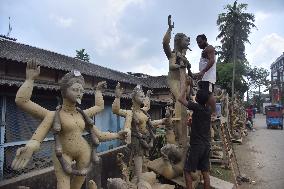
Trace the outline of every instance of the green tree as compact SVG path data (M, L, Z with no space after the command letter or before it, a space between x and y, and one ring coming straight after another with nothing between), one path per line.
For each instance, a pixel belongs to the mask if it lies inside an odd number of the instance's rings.
M217 83L222 85L220 86L226 85L225 89L230 93L234 93L234 90L238 91L240 95L241 94L245 93L244 89L248 89L247 82L243 79L246 75L247 71L247 62L245 52L245 43L249 43L248 37L251 32L251 29L256 27L254 24L255 19L253 14L245 12L247 8L248 4L238 4L236 0L232 5L229 4L225 6L226 12L219 14L217 21L217 25L220 32L217 37L218 40L220 38L221 46L218 51L218 64L217 75L220 75L217 79ZM222 78L225 72L227 74L225 78ZM230 88L232 90L229 92ZM232 85L231 87L228 85Z
M233 74L232 76L233 70L233 63L225 63L227 64L222 63L218 63L217 66L217 84L219 85L229 93L229 95L231 95L232 87L231 82L233 78ZM243 96L243 95L248 89L248 85L244 78L244 75L246 75L247 69L247 65L243 63L239 63L237 64L236 65L236 73L235 86L240 95Z
M242 62L246 62L245 47L245 43L250 43L248 39L250 33L252 28L256 28L255 24L254 26L255 16L251 13L245 12L247 8L248 4L238 4L236 0L233 5L227 4L225 7L226 12L219 14L217 21L217 25L220 32L217 37L221 42L221 49L219 58L221 63L228 63L233 62L234 54L233 50L235 49L235 56L237 61Z
M75 58L88 62L89 62L90 58L90 57L85 51L85 49L80 49L82 50L76 50L76 57Z
M258 106L260 106L261 100L261 87L264 86L265 86L267 90L270 86L270 82L267 78L269 75L269 71L267 69L263 68L253 67L255 68L249 68L248 75L247 73L247 78L250 88L258 89L258 99L259 97L258 103L259 101Z

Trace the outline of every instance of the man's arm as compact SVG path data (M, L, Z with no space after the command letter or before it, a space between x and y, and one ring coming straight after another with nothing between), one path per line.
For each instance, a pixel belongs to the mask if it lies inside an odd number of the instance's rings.
M184 83L182 86L181 94L180 95L178 99L178 101L182 104L187 107L188 106L188 102L186 98L187 90L189 85L192 85L192 78L191 78L188 76L186 76Z
M190 110L194 110L193 111L197 109L197 103L191 102L193 101L188 101L186 98L186 88L183 88L180 96L178 99L179 102L185 106Z
M197 109L198 108L198 104L191 101L189 101L186 99L187 89L190 84L192 84L192 79L188 77L187 78L185 84L182 88L181 93L178 99L178 100L182 105L186 106L189 110L193 110L193 111Z

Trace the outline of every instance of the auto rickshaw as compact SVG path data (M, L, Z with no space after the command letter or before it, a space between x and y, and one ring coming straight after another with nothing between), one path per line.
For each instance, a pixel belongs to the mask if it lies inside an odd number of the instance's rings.
M266 119L267 129L272 128L278 128L280 127L282 131L283 129L283 118L282 109L283 109L282 105L281 105L275 104L277 105L270 105L265 107L266 117Z

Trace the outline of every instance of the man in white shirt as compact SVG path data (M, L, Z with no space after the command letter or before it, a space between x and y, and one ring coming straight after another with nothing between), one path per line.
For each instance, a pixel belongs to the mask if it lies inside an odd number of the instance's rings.
M199 64L199 71L200 72L195 75L201 80L198 83L199 90L205 90L209 92L209 93L213 93L216 80L216 71L215 52L215 48L211 45L208 44L206 36L203 34L197 36L196 40L198 45L200 49L203 49L201 56L201 58ZM210 104L213 113L211 114L215 115L216 113L216 104L215 102L212 104Z

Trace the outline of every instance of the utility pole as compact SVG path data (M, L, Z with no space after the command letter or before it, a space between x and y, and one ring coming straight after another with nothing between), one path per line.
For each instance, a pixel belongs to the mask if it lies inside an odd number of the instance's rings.
M235 0L234 6L233 17L234 17L233 21L234 19L233 34L233 71L232 88L232 96L234 99L235 87L235 78L236 62L236 52L237 42L236 35L237 31L236 30L238 22L238 12L236 10L236 2Z
M10 22L10 16L9 18L9 22L8 31L6 36L9 37L12 30L12 28Z
M235 89L234 91L235 85L235 71L236 67L235 69L236 65L236 36L234 33L234 38L233 53L233 72L232 87L232 97L234 97L234 95Z

